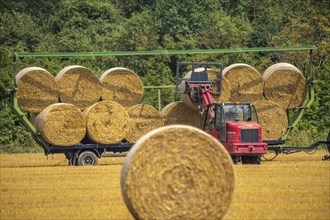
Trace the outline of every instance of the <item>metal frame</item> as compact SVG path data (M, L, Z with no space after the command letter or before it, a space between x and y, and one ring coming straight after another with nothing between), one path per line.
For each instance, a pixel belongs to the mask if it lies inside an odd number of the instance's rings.
M78 145L72 148L70 147L61 147L50 145L40 136L25 114L17 105L16 91L17 92L16 76L17 72L17 62L19 58L26 57L84 57L107 56L122 56L155 55L168 55L191 54L217 54L232 53L255 52L293 51L310 50L311 76L312 81L309 81L308 86L308 97L302 106L303 107L298 108L291 122L287 132L283 138L286 139L291 130L299 121L304 113L306 108L310 106L314 100L314 88L315 76L312 67L312 51L318 48L315 46L299 46L297 47L274 47L252 48L213 49L195 50L166 50L144 51L125 51L103 52L57 52L53 53L41 52L36 53L26 52L17 52L13 53L13 67L12 74L13 86L9 90L10 103L9 105L15 114L31 134L34 139L44 150L46 155L52 153L64 153L79 149L97 149L101 147L102 151L119 149L128 150L132 144L123 146L122 143L111 145L99 145L95 144L87 145ZM161 89L175 88L175 85L168 85L164 86L146 86L145 89L157 89L158 95L158 110L161 110Z

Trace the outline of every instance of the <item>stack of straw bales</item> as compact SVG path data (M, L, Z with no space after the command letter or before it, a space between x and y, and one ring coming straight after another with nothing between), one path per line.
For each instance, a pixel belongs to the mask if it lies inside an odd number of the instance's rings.
M137 141L125 159L121 174L121 189L125 203L135 219L221 219L225 214L228 209L233 197L233 192L235 184L235 175L231 157L221 143L209 135L194 127L182 125L171 125L154 130L150 132Z
M103 144L108 144L117 143L125 139L134 142L141 136L153 129L164 125L158 111L150 105L138 105L143 95L143 86L141 80L135 73L128 69L124 68L112 68L106 71L99 79L92 70L82 66L72 65L62 69L55 77L46 70L38 67L29 67L24 69L17 74L16 79L18 90L17 97L20 108L29 112L35 113L32 122L40 134L49 144L61 146L72 146L80 143L84 137L93 142Z
M284 109L293 109L302 105L306 95L306 79L298 68L288 63L278 63L268 67L262 76L255 68L247 64L239 63L230 65L223 70L223 91L220 97L214 96L214 102L247 102L254 103L258 111L259 119L263 129L263 139L280 139L286 131L288 126L288 120ZM178 117L174 119L171 114L162 114L165 120L165 124L171 124L176 123L197 126L183 116L189 116L188 110L180 110L177 114ZM196 112L198 107L201 103L194 102L188 94L181 94L181 100L187 107ZM209 79L217 78L217 71L208 69ZM180 86L180 90L184 92L185 86L184 81ZM191 71L185 74L184 78L191 78ZM195 71L203 71L205 68L200 68ZM215 82L214 88L218 88ZM166 106L162 112L166 112Z

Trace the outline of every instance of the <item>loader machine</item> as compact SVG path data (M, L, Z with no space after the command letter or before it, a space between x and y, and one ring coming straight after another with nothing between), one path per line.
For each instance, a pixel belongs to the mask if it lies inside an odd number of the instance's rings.
M203 115L203 125L202 129L220 141L230 154L232 157L235 164L240 161L244 164L260 164L260 156L267 152L267 143L263 142L262 137L262 128L258 121L257 111L251 103L224 103L226 102L217 103L213 101L213 95L221 95L222 87L222 73L223 65L220 63L207 63L179 62L177 63L176 82L176 89L177 93L185 94L190 96L190 99L198 104L198 109ZM179 78L181 66L188 66L192 66L191 78ZM218 79L209 80L207 69L211 67L217 67L219 70ZM179 91L179 86L182 82L185 85L183 91ZM215 84L219 87L217 89L213 88Z

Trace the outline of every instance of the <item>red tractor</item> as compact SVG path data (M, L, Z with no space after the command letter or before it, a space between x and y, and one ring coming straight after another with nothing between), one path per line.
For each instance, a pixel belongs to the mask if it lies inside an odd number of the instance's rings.
M258 121L257 111L251 103L214 103L212 96L214 94L221 95L222 85L222 64L216 63L181 63L183 62L177 64L176 80L176 91L190 96L191 100L199 104L198 110L203 113L203 130L219 140L224 146L233 158L234 163L242 162L244 164L260 164L260 156L268 151L267 143L264 143L262 139L262 129ZM192 65L192 72L190 78L180 78L179 75L181 65ZM218 79L210 80L209 81L207 69L215 66L219 68ZM180 83L185 83L185 87L184 91L179 91L178 87ZM214 89L214 81L217 81L218 88ZM197 67L203 67L203 69L199 68L197 72Z

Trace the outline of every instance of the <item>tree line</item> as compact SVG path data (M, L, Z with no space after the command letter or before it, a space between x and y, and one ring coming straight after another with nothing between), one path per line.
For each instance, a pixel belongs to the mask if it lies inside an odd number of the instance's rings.
M310 69L308 52L300 52L296 51L218 54L199 54L140 56L74 57L48 57L38 58L26 57L18 60L18 71L29 66L38 66L46 69L54 75L66 66L75 64L90 68L99 76L109 68L119 66L131 69L139 75L145 85L172 85L175 81L175 69L177 61L214 62L221 62L226 66L235 63L246 63L254 67L262 73L267 67L276 62L288 62L298 67L307 76L310 71L315 71L317 80L315 101L291 136L289 143L296 145L306 144L318 139L324 139L330 127L330 96L329 92L330 78L329 72L330 24L329 19L330 11L328 1L299 0L295 1L273 0L207 0L203 1L191 0L46 0L42 1L34 0L27 1L10 0L2 2L0 10L0 90L2 95L0 102L0 152L31 152L40 151L28 133L11 112L6 102L8 100L7 91L13 84L12 76L13 52L91 52L159 50L206 49L259 47L273 47L314 45L318 48L313 55L313 70ZM162 91L162 106L178 98L171 89ZM142 101L156 106L158 94L148 89Z

